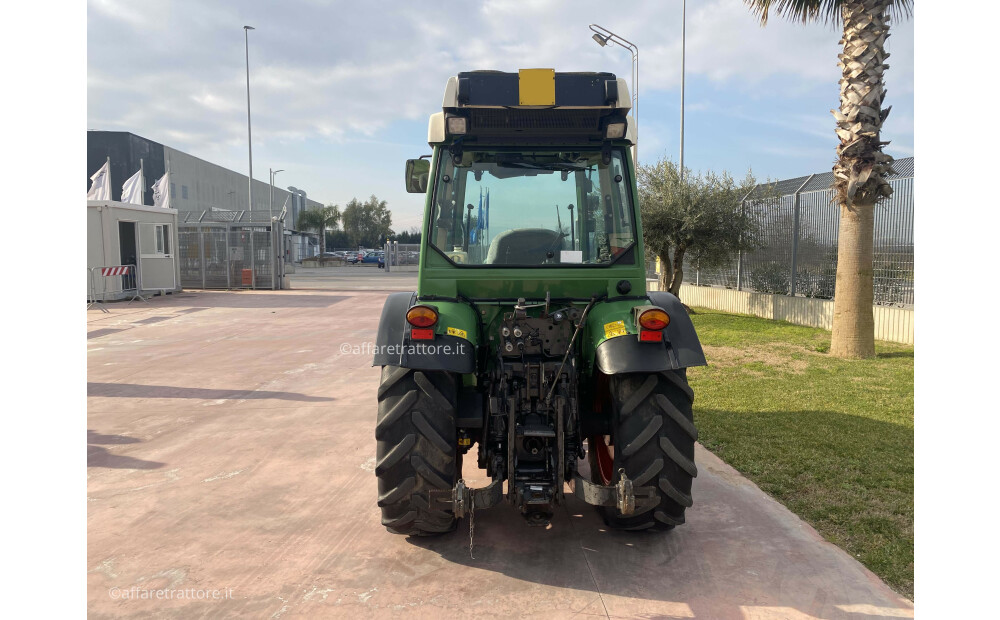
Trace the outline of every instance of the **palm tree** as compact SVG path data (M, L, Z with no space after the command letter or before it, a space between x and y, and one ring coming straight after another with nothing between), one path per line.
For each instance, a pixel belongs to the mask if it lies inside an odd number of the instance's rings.
M304 210L299 216L297 227L301 230L313 230L318 232L320 236L319 250L321 259L326 249L325 236L326 229L337 230L341 215L338 205L329 205L316 209Z
M833 172L835 197L840 206L839 240L831 355L853 359L874 357L873 269L874 208L877 202L891 195L892 190L885 177L892 172L892 157L881 151L887 143L880 140L881 127L891 108L881 108L885 99L884 74L887 68L885 42L889 35L890 16L906 18L912 15L913 0L743 0L764 26L771 11L784 17L805 23L820 20L843 25L842 52L839 56L842 75L840 82L840 111L832 111L836 121L836 133L840 140Z

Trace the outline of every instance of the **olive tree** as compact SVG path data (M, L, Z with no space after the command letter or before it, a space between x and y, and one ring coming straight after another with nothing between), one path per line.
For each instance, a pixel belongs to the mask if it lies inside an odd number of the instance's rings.
M637 177L645 246L661 260L660 288L678 296L684 275L683 262L688 257L707 267L717 266L729 260L740 250L752 250L760 247L761 223L757 209L743 208L742 201L758 185L750 172L739 183L725 171L720 174L709 172L694 174L686 169L682 180L678 166L668 159L662 159L656 163L637 167Z

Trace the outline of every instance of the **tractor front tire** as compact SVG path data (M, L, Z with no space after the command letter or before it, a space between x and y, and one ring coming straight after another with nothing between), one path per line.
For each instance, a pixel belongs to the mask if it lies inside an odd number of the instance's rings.
M456 425L457 381L454 374L441 371L423 371L384 365L378 395L378 413L376 429L377 448L375 472L378 480L378 505L381 509L381 523L392 533L417 536L441 534L455 529L456 521L452 510L431 506L429 490L451 490L459 478Z
M687 382L685 369L658 373L614 375L610 379L611 402L613 406L613 469L609 472L610 451L607 446L590 446L590 463L594 483L615 484L620 478L619 469L623 469L636 488L650 486L656 490L658 502L627 516L619 514L616 507L601 507L602 516L609 527L628 530L668 530L685 522L684 510L692 505L691 486L697 471L694 460L694 446L697 436L692 415L693 392ZM600 457L602 453L605 460L602 475Z

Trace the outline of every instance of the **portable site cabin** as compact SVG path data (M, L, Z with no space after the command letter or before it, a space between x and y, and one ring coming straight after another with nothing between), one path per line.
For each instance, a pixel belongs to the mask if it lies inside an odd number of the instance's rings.
M176 258L178 243L178 211L174 209L110 201L89 200L87 204L87 242L88 298L92 287L97 298L109 300L127 298L133 293L125 292L134 287L141 291L162 293L181 290L179 264ZM132 277L103 276L100 267L135 265L137 273Z

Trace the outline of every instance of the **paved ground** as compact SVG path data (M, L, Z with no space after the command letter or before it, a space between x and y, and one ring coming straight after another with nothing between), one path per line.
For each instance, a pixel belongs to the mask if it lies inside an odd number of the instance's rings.
M699 448L695 500L686 525L666 535L607 531L594 509L571 498L546 530L529 527L504 505L475 514L475 559L470 557L468 522L446 537L415 540L388 534L379 524L374 467L375 392L379 375L367 356L350 350L373 340L385 292L294 291L193 293L154 298L150 304L110 304L112 314L88 313L88 615L97 618L130 615L156 618L388 616L520 615L695 618L912 618L912 607L856 562L708 452ZM173 599L140 599L170 589ZM465 471L467 478L482 481L482 472ZM220 600L198 600L199 591Z
M294 273L286 274L286 279L293 290L312 289L347 291L369 290L374 291L412 291L416 289L417 271L397 271L387 272L372 264L366 265L350 265L339 267L310 268L296 267Z

